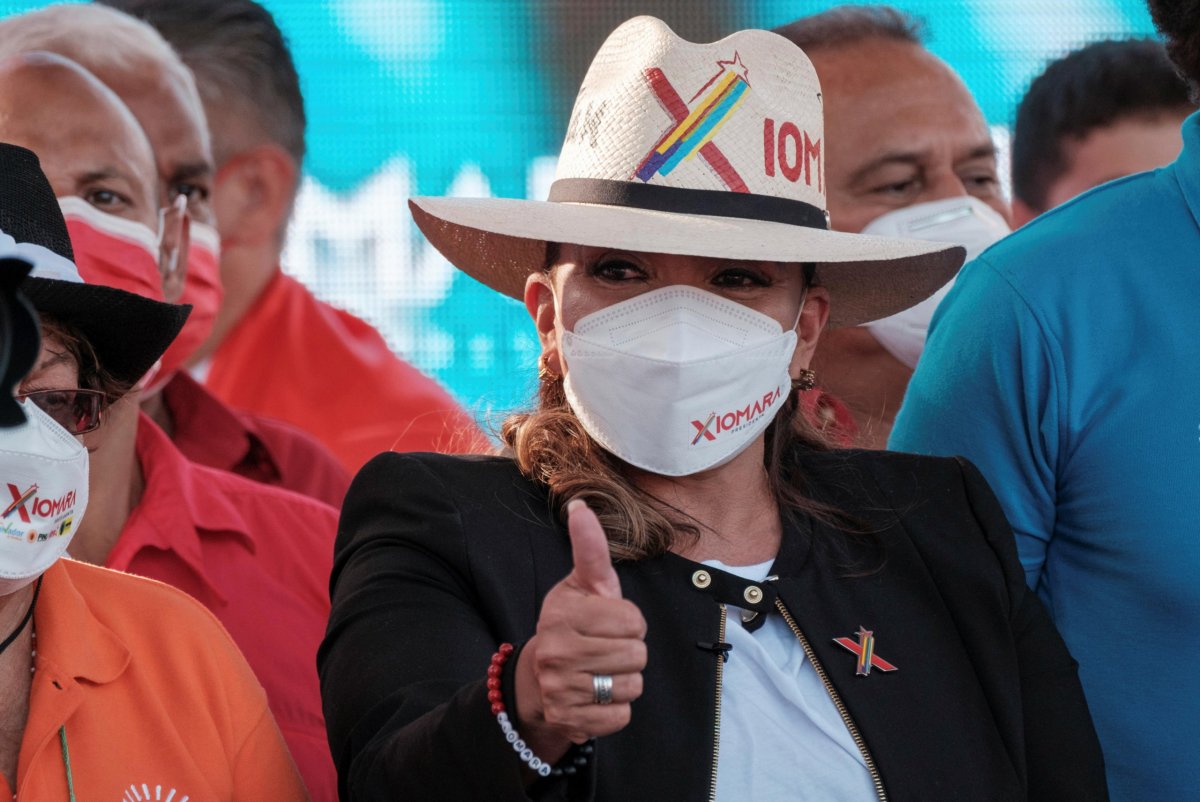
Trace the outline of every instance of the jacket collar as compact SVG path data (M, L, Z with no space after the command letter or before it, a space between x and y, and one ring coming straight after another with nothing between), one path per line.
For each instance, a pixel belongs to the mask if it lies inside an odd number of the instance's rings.
M131 516L107 563L109 567L123 570L143 547L152 547L173 553L201 579L222 602L226 598L209 578L203 556L202 537L209 533L232 534L238 536L249 551L255 552L254 536L241 514L223 489L226 474L194 464L187 460L158 426L144 413L139 416L136 452L144 477L145 485L141 500Z
M1200 227L1200 111L1188 117L1183 124L1182 131L1184 143L1183 149L1176 161L1168 168L1174 173L1186 202L1196 223Z
M175 422L174 442L181 452L200 456L201 463L232 471L244 463L255 463L278 480L279 467L250 416L241 415L223 403L207 389L184 371L179 371L163 389L163 396Z
M693 561L672 553L665 554L663 559L674 581L684 581L697 591L727 605L758 613L768 613L775 608L776 583L798 577L808 561L812 548L814 533L819 527L818 523L807 514L785 514L782 518L782 533L780 550L768 574L768 581L756 582Z
M76 587L71 577L68 557L58 561L45 572L35 617L39 661L51 664L65 676L95 684L103 684L113 681L123 673L131 658L130 650L120 638L94 615L89 604Z

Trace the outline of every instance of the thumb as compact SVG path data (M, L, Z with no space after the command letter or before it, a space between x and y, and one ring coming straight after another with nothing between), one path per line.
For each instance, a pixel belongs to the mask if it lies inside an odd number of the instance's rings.
M584 501L576 499L568 503L568 526L572 549L574 568L572 575L575 584L586 593L617 599L622 598L619 580L611 561L607 538L597 517Z

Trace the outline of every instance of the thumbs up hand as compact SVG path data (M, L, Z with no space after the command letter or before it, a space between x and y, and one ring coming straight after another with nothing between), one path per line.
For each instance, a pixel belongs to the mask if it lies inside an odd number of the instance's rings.
M522 650L516 669L515 687L518 728L536 754L549 761L556 761L571 745L618 731L631 721L631 703L642 694L642 672L646 663L646 622L636 605L622 598L619 580L609 554L608 543L599 520L583 501L575 500L568 505L568 524L573 556L573 570L545 596L535 635ZM611 677L611 703L598 704L594 676Z
M596 515L582 500L575 499L568 504L568 526L572 547L574 570L563 580L583 594L618 600L622 599L619 581L611 560L607 539Z

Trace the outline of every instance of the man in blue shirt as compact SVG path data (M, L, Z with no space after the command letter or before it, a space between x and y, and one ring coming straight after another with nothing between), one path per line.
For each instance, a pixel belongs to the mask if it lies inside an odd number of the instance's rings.
M1076 660L1105 754L1113 800L1196 799L1194 736L1200 701L1195 679L1200 660L1200 453L1200 114L1183 123L1183 154L1169 167L1108 183L1038 218L967 266L933 319L931 334L888 445L898 450L967 455L979 465L1002 500L1015 530L1028 581L1043 597ZM1200 77L1200 4L1151 0L1150 6L1176 64L1195 87Z

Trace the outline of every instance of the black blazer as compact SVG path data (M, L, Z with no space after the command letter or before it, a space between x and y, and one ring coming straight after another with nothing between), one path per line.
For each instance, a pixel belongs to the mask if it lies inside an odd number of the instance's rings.
M616 566L625 597L637 603L648 622L648 665L629 727L598 742L590 769L570 780L548 779L529 787L486 702L485 671L499 642L524 643L534 632L542 598L572 568L569 539L541 486L522 477L509 459L386 454L376 458L357 476L346 499L336 546L331 621L318 658L326 719L343 800L593 799L618 801L708 799L713 788L719 654L714 652L725 603L745 607L745 580L718 572L704 590L692 582L697 565L675 555ZM838 451L798 456L811 497L855 514L872 534L854 537L807 516L785 519L782 546L760 604L761 615L780 615L777 600L789 611L863 739L888 800L1106 800L1103 760L1071 657L1035 595L1026 588L1008 524L980 473L966 461L874 452ZM853 636L860 625L876 632L876 652L899 669L856 677L856 658L833 640Z

